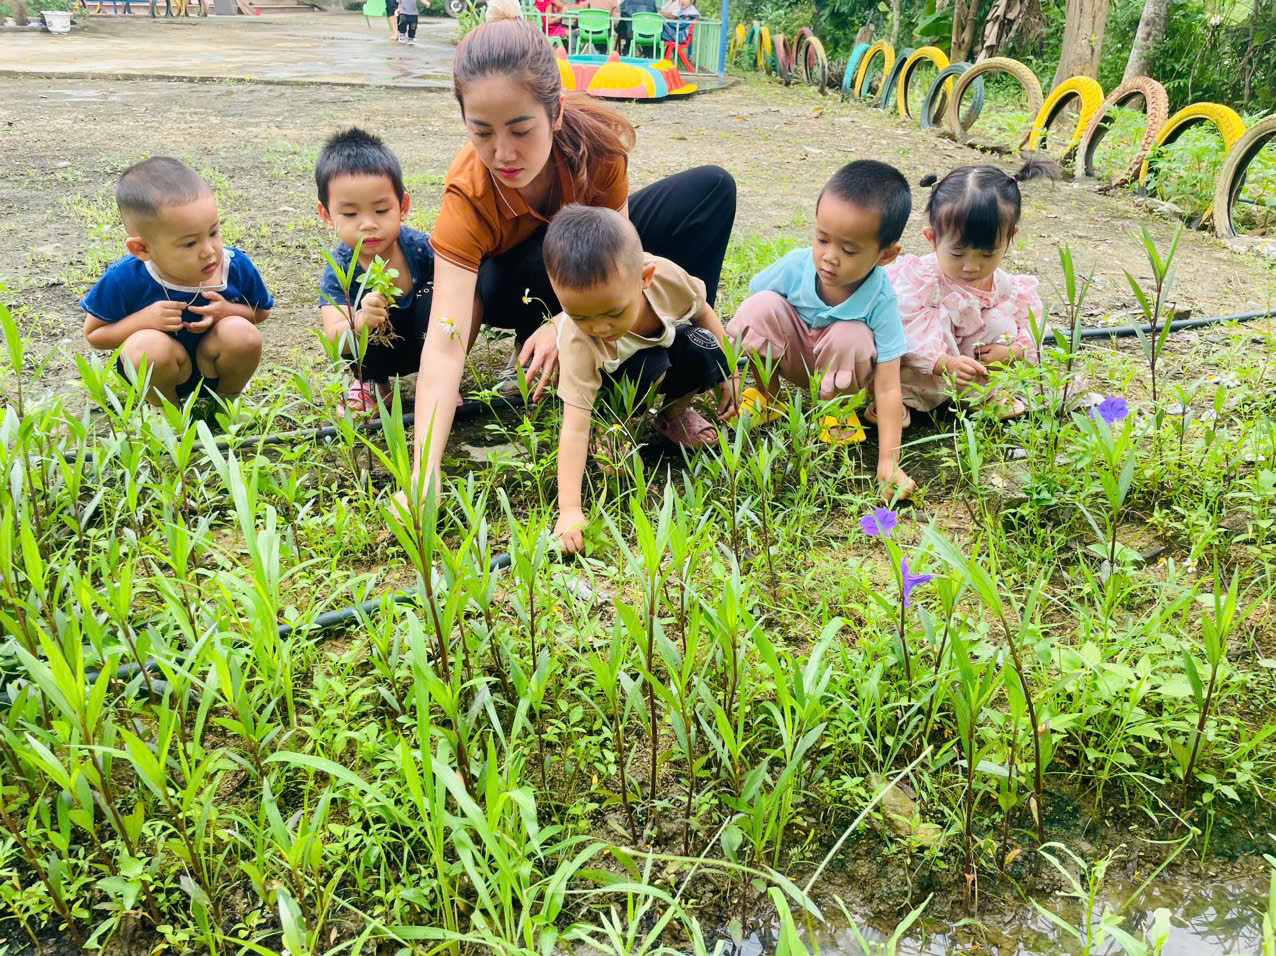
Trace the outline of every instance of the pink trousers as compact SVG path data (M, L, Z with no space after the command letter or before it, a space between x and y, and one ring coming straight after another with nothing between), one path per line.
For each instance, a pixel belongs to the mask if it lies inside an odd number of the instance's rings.
M727 328L728 336L746 353L755 353L774 364L783 379L806 387L814 375L821 374L819 394L824 399L871 389L876 364L876 344L871 328L863 321L837 321L818 329L810 327L783 296L771 291L764 291L751 296L742 303Z

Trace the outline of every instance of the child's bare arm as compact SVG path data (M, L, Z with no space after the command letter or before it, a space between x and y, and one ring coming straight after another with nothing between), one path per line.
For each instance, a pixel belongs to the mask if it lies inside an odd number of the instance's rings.
M706 329L712 333L720 344L725 344L726 338L725 329L715 312L706 302L691 320L692 324Z
M721 421L734 417L738 409L739 375L735 369L730 369L727 380L717 388L718 402L717 416ZM725 351L726 332L716 312L706 303L692 319L692 323L711 332Z
M107 322L92 315L87 315L82 329L86 339L95 349L114 350L124 343L132 334L149 328L167 332L176 332L185 327L182 318L184 303L164 300L154 303L116 322Z
M896 359L877 365L874 381L874 398L878 419L879 443L878 478L883 495L889 500L909 498L915 485L898 463L904 412L900 382L900 360Z
M586 524L582 506L582 483L588 447L592 411L564 403L558 455L559 518L554 531L567 553L575 553L583 547L583 531Z

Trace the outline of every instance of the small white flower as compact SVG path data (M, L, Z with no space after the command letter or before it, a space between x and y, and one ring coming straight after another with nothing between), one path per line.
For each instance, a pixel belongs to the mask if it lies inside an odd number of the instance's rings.
M439 319L439 323L448 330L449 336L454 339L457 335L457 331L456 322L454 318L450 316L441 316Z
M526 304L530 304L531 299L529 297L530 292L530 288L525 288L524 293L522 297L522 303L526 305Z
M1195 558L1190 557L1185 561L1184 568L1185 571L1190 574L1195 574L1197 570L1197 562Z

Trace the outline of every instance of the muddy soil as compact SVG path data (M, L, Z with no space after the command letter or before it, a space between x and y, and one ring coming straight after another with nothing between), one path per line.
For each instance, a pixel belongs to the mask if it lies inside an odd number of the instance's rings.
M326 361L314 337L321 251L330 240L316 215L312 165L324 138L343 124L359 123L383 135L402 159L413 200L412 225L428 229L436 215L447 165L465 140L455 100L442 92L342 86L286 86L258 83L0 78L0 273L36 356L49 358L47 383L61 391L78 387L73 355L85 351L78 301L108 264L125 251L111 190L120 170L149 154L176 153L202 170L218 191L229 243L243 247L257 263L278 303L266 331L265 363L305 370ZM809 233L817 190L836 167L856 157L881 157L898 165L911 179L991 157L935 137L893 115L800 90L756 81L675 102L621 106L639 129L630 169L634 189L698 163L719 163L731 171L740 186L736 238L803 239ZM1175 225L1152 217L1126 197L1098 195L1092 187L1067 182L1027 186L1024 219L1006 268L1041 275L1047 304L1058 303L1058 242L1071 243L1080 269L1096 268L1096 281L1086 310L1091 320L1136 307L1122 268L1146 279L1149 271L1136 233L1146 224L1160 243L1167 243ZM1276 290L1276 269L1258 259L1232 252L1204 233L1190 233L1183 239L1176 299L1198 316L1264 309ZM908 252L926 252L921 232L925 191L919 188L904 245ZM728 316L749 276L728 274L721 305Z

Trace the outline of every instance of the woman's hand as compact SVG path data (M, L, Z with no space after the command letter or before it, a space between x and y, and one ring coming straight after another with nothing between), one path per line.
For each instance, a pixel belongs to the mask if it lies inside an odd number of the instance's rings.
M526 379L529 383L535 382L535 388L531 396L533 402L539 402L544 396L547 385L556 377L558 366L557 330L552 323L546 323L529 337L518 357L519 364L524 367Z

